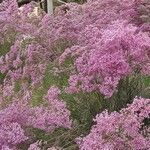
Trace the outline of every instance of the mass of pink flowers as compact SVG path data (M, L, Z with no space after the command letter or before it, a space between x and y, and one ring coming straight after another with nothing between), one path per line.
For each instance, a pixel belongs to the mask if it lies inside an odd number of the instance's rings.
M71 128L72 120L71 122L70 115L70 111L66 108L66 103L60 100L59 99L58 94L60 93L59 89L55 87L51 87L48 91L47 95L44 99L47 105L45 106L31 107L29 104L30 100L28 101L23 100L19 99L14 100L12 104L10 104L5 108L1 110L0 111L0 149L1 149L5 146L12 148L23 142L27 141L30 137L26 136L30 134L25 130L30 127L39 129L43 130L48 133L52 132L55 129L61 127L67 128Z
M110 25L105 30L101 30L93 26L94 25L87 26L81 35L80 40L84 41L78 45L74 45L73 47L66 49L64 53L60 57L60 61L62 61L68 57L73 57L74 61L74 66L76 70L76 73L70 76L69 81L69 88L66 89L72 92L77 92L81 90L89 92L96 90L100 91L103 94L108 97L111 97L116 89L119 81L127 76L137 74L150 75L150 54L149 56L150 48L150 37L145 33L136 33L137 28L130 24L126 25L125 21L117 21Z
M80 150L125 150L123 149L132 150L130 149L136 150L140 150L144 149L146 150L150 149L150 127L148 127L144 126L144 119L149 117L150 113L150 99L136 98L135 98L132 104L128 106L129 107L123 109L119 112L114 112L110 113L107 111L101 112L103 113L98 114L94 120L97 124L93 126L89 134L85 137L77 139L77 141L79 144Z
M135 100L129 99L132 104L124 104L127 108L123 108L119 111L96 111L97 115L93 122L87 122L84 124L91 124L91 129L85 129L88 131L79 134L76 127L79 121L73 112L83 108L72 108L84 100L82 94L98 93L104 97L103 102L105 104L105 99L113 97L116 93L120 91L119 86L120 82L127 78L131 81L135 76L144 79L150 77L150 4L149 0L89 0L83 4L71 3L67 3L56 8L53 15L47 14L39 8L37 15L33 10L40 5L34 2L24 5L20 10L16 0L4 0L0 5L0 150L20 150L22 145L29 150L62 150L66 148L65 146L71 143L75 144L75 149L84 150L150 150L150 99L143 95L134 96ZM70 136L69 143L63 143L64 147L56 141L52 144L47 142L46 135L51 135L60 129L65 133L61 135L66 139ZM39 140L34 134L35 129L38 132L42 131L45 137ZM40 103L34 105L34 100L39 98L35 93L36 92L40 95ZM47 78L46 74L58 77L54 83L51 78ZM46 83L52 82L48 88L44 87L44 80L49 80ZM63 85L63 79L58 78L64 75L67 81ZM61 80L62 85L56 84L58 80ZM141 85L143 92L145 82ZM64 99L69 95L70 100ZM118 101L125 101L121 97ZM87 108L91 109L88 103ZM91 103L95 100L90 99ZM86 115L81 113L79 116ZM129 87L134 91L136 89ZM94 117L95 113L90 116ZM72 150L69 146L68 150ZM97 107L95 103L93 105ZM55 139L59 139L61 136Z

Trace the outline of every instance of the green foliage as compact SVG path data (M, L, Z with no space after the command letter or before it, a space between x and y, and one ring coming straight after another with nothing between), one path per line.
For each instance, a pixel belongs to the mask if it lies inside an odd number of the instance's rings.
M6 54L10 49L11 44L7 42L8 43L2 44L0 44L0 57ZM4 78L5 78L5 74L4 74L0 72L0 83L2 83Z
M0 45L0 56L5 55L10 49L11 44L10 43L6 43L2 45Z
M0 71L0 83L2 83L5 77L5 74L2 74Z

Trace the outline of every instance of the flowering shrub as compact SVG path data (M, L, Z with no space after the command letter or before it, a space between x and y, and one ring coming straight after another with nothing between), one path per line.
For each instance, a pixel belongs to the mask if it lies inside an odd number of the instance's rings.
M68 92L75 92L84 91L89 92L94 91L98 91L107 97L111 97L117 89L118 84L120 80L128 76L134 76L135 74L144 75L149 75L149 46L150 40L149 36L145 33L140 32L140 30L144 30L144 27L139 28L139 26L135 26L136 23L134 19L138 17L136 16L138 12L136 8L141 2L133 1L127 4L128 5L124 4L128 1L113 1L110 0L106 1L90 1L84 5L77 9L75 6L71 7L69 11L66 15L68 20L72 20L71 16L67 16L74 10L71 10L75 7L77 11L80 10L80 13L74 17L73 21L76 25L75 28L78 33L77 38L77 42L73 46L66 49L59 58L59 61L62 65L66 59L71 57L73 60L73 66L74 68L69 79L69 86L67 89ZM78 23L74 21L78 21L81 16L82 20ZM84 12L88 7L88 12ZM116 13L117 11L124 10L118 13ZM106 14L105 7L108 10ZM80 16L80 14L83 10L83 14ZM134 25L129 23L130 22L134 23ZM92 10L92 14L90 10ZM92 17L89 16L92 15Z
M90 59L92 61L88 56L91 52L93 55L97 55L96 50L103 49L109 45L110 45L108 37L104 35L111 31L116 33L110 35L113 38L114 34L117 36L121 35L123 36L119 38L125 38L123 37L128 36L128 43L131 39L130 34L134 34L136 29L132 28L133 32L128 35L124 34L124 33L120 33L122 28L126 28L122 31L130 30L129 27L125 27L122 25L122 21L118 21L121 27L115 25L116 23L112 21L124 19L127 23L132 22L135 24L138 13L137 8L143 0L137 1L134 0L129 2L127 0L123 1L117 0L108 0L106 1L89 1L82 5L74 4L67 4L66 6L68 10L66 14L63 10L64 5L58 9L55 16L49 16L39 11L39 16L31 15L35 4L31 4L24 6L23 10L19 10L15 1L12 1L11 5L4 5L8 3L2 3L1 23L2 37L1 39L5 39L0 43L5 43L6 41L12 43L11 49L5 56L1 57L0 66L0 71L12 80L21 80L29 82L33 85L41 82L44 76L45 71L48 63L50 63L52 56L57 55L62 52L55 53L55 46L57 49L62 42L69 43L74 46L72 48L76 51L75 46L79 46L76 48L80 51L84 50L86 54L82 54L76 61L74 65L81 76L79 75L71 76L70 79L75 78L79 78L84 82L81 88L86 91L91 91L97 89L102 93L108 97L112 96L113 93L116 88L117 84L121 77L121 75L128 75L130 71L130 67L126 64L129 63L126 59L131 59L126 57L124 61L121 54L117 54L115 52L114 57L118 55L118 59L122 60L123 66L127 65L123 73L119 73L119 75L114 78L106 73L96 74L99 79L95 79L95 73L94 72L89 75L84 75L85 73L78 68L83 67L81 61L84 61L84 68L92 67L94 66L85 66L86 59ZM145 34L140 37L140 33L137 35L131 35L138 39L134 42L138 42L139 39L143 45L139 45L134 49L144 46L146 50L149 45L144 45L143 41L148 39ZM145 62L149 58L144 58L145 68L149 67L149 63ZM108 79L112 84L108 85L107 81L104 81ZM121 29L116 32L114 31L117 27ZM108 40L107 44L103 44L102 41L105 41ZM66 55L68 49L61 55ZM9 87L10 85L13 89L13 83L9 83ZM115 38L111 40L114 41L119 37L114 37ZM75 87L71 87L73 91L76 90ZM94 70L99 72L101 68ZM88 36L92 31L93 35ZM137 63L144 63L141 60ZM98 82L95 87L95 80ZM7 36L12 37L11 39L8 39ZM133 57L130 53L128 57ZM94 62L89 62L95 66ZM89 73L88 68L86 73L90 74ZM86 78L81 79L83 75ZM113 23L113 27L109 25ZM110 59L108 54L108 58L103 59ZM89 56L95 59L94 56ZM78 83L77 79L74 82ZM8 85L5 84L6 89ZM8 15L11 13L13 15ZM103 34L103 38L101 35ZM89 53L89 49L91 50ZM126 47L122 48L125 49ZM105 66L101 67L104 68Z
M47 105L49 106L45 107L38 107L32 108L32 110L33 112L31 117L29 117L29 125L30 123L33 127L45 130L49 132L54 129L58 127L71 128L71 122L69 118L70 114L71 113L67 110L65 102L60 101L58 98L58 94L60 94L60 92L58 88L53 87L48 90L47 98L48 100Z
M24 131L21 127L20 124L16 123L13 123L9 124L2 124L0 130L1 136L0 140L1 138L1 142L0 144L1 148L5 145L15 145L27 140L28 138L24 135Z
M124 108L119 112L112 112L110 115L106 110L95 117L97 118L93 121L96 121L96 125L93 125L92 130L91 128L90 134L83 138L79 139L78 138L79 146L81 150L108 150L106 149L113 150L121 150L125 149L129 150L133 149L137 150L144 149L149 149L150 147L150 142L149 127L146 127L143 122L145 118L149 118L150 112L150 99L136 98L135 98L133 102L133 104L129 105L128 108ZM141 132L141 129L145 129L143 130Z
M6 45L10 45L10 50L5 54L1 56L0 61L0 69L1 73L5 75L5 78L2 90L5 94L5 89L8 89L10 86L14 91L14 82L21 81L22 89L26 90L29 85L36 85L42 82L46 69L47 65L57 56L57 54L54 49L55 49L55 44L62 38L58 36L60 35L55 35L56 31L55 23L53 16L49 16L40 11L38 16L33 14L34 8L37 5L33 3L27 4L29 5L24 6L22 10L19 10L16 1L5 1L1 4L0 9L2 10L0 14L0 23L1 29L0 40L1 38L0 44L1 46ZM49 30L51 32L46 32ZM13 93L8 94L12 95Z
M74 46L64 52L60 58L60 62L66 57L70 57L70 54L74 59L75 57L74 64L77 73L70 76L69 83L70 86L68 90L72 92L80 91L81 90L90 92L96 90L100 91L102 93L107 97L111 97L117 87L119 80L124 78L130 75L139 74L148 75L150 72L149 66L149 62L150 56L149 57L150 42L150 38L146 34L142 33L135 34L136 28L130 25L125 26L123 22L118 21L103 31L101 32L98 28L91 26L87 27L81 36L80 40L86 42L81 45ZM89 33L93 33L89 36L88 35ZM95 39L96 36L96 41Z
M38 5L32 2L19 9L16 0L4 0L0 5L0 149L5 150L17 150L21 149L38 150L56 150L65 149L74 150L78 149L85 150L118 150L130 149L139 150L143 149L147 150L150 149L149 124L150 100L142 98L135 98L132 104L132 98L138 95L145 97L149 97L149 84L144 82L149 82L150 68L150 35L149 12L149 1L143 0L88 0L85 4L68 3L56 8L53 15L48 15L39 9L38 14L34 14L34 9ZM83 134L88 136L80 138L76 144L76 138ZM98 114L95 120L95 125L91 118ZM131 104L126 108L122 108L130 102ZM108 110L101 113L106 107ZM148 91L148 96L143 92ZM92 125L92 130L87 134Z
M52 87L48 90L46 106L32 107L30 106L28 101L21 101L19 100L15 101L11 104L5 108L0 111L0 138L1 140L0 145L1 149L4 145L8 146L16 146L20 143L25 141L29 138L26 135L25 129L30 128L28 127L37 128L43 130L47 132L51 132L55 129L61 127L67 128L71 128L70 112L67 110L65 102L60 101L58 98L58 94L60 93L59 89L55 87Z

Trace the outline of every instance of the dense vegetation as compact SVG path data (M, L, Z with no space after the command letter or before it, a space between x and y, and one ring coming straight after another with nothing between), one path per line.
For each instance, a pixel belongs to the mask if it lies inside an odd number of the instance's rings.
M69 3L56 8L53 15L49 15L39 9L38 14L34 14L34 9L39 4L32 2L19 9L16 0L5 0L0 5L0 149L3 150L104 150L150 150L150 14L150 1L146 0L90 0L83 4Z

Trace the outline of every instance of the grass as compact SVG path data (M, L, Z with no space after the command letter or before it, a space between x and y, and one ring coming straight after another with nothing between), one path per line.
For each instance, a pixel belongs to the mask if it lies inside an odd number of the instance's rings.
M10 43L6 43L2 45L0 45L0 57L6 54L10 49L11 44ZM0 85L2 83L5 77L5 74L0 72Z
M6 43L2 45L0 45L0 56L4 55L8 52L9 52L11 44L7 42L8 43Z

